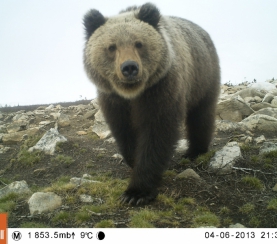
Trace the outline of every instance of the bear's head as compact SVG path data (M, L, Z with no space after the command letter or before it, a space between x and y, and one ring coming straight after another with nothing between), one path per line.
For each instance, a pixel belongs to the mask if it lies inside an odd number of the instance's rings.
M123 97L129 99L135 98L146 89L154 84L168 72L169 60L168 42L163 36L161 28L159 25L161 18L159 11L154 5L147 3L138 8L132 7L114 17L106 18L97 10L91 10L84 16L84 23L86 35L86 43L84 51L84 63L85 69L89 77L95 84L100 91L109 93L114 92Z

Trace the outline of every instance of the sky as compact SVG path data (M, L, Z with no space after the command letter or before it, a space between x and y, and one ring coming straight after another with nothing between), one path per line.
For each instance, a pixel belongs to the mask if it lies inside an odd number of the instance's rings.
M85 41L84 37L83 16L89 9L97 9L105 16L114 16L121 10L133 5L141 5L148 1L134 0L119 0L115 1L99 0L7 0L0 0L0 106L10 106L52 103L75 101L82 99L91 99L97 97L96 88L87 77L83 67L83 52ZM192 21L199 25L209 33L215 44L220 59L221 73L221 83L229 82L236 84L245 81L252 81L256 79L259 83L277 76L277 0L152 0L160 10L161 14L181 17Z

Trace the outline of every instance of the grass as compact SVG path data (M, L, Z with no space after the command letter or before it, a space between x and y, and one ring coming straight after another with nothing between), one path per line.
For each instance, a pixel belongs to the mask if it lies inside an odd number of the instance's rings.
M115 226L114 222L112 221L114 220L103 220L94 225L94 228L114 228Z
M197 214L193 220L193 227L197 227L210 226L218 227L220 225L220 221L218 217L214 214L210 212L206 211L205 211L198 214Z
M244 214L249 214L254 211L255 207L255 205L250 203L247 203L245 204L241 207L239 209L240 212Z
M139 211L130 211L131 219L130 224L129 222L129 227L134 228L153 228L155 227L153 223L151 223L158 219L159 216L153 211L146 209L143 210Z
M57 155L54 159L51 160L58 163L61 163L69 165L73 163L74 161L74 159L72 157L63 155L61 154Z
M271 199L268 204L267 207L268 210L277 210L277 198L273 198L275 199Z
M0 199L0 214L1 212L6 213L4 212L8 213L11 213L16 207L16 202L19 198L18 194L14 193L11 193L5 196Z
M28 150L24 149L18 153L17 161L21 163L26 166L31 166L36 163L40 162L41 158L41 152L29 152Z
M215 150L210 150L210 151L197 157L195 161L197 163L195 164L204 165L202 166L207 167L209 162L210 162L211 158L215 155Z
M246 185L254 189L258 190L262 190L264 186L263 185L262 183L258 178L250 176L246 176L242 178L242 182Z
M72 218L71 214L69 212L61 211L55 215L52 219L51 222L56 225L59 224L65 224L69 223Z

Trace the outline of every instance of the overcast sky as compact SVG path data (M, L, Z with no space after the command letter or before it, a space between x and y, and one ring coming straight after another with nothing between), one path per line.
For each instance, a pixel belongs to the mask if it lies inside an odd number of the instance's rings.
M97 0L0 0L0 106L11 105L27 105L79 100L81 97L89 99L96 97L96 89L88 79L83 69L82 56L84 45L84 33L82 21L84 14L90 9L96 8L105 16L115 15L121 10L132 5L141 5L147 1L137 0L119 0L115 1ZM162 15L171 15L189 19L204 28L211 36L216 46L219 55L221 67L222 83L230 81L234 84L247 80L265 81L277 76L277 0L271 0L159 0L154 0L153 3L157 5Z

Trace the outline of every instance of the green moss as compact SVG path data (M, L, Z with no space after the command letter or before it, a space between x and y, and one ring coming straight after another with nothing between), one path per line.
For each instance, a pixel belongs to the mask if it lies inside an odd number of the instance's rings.
M155 227L152 222L153 222L158 219L159 216L153 211L146 209L139 211L131 211L130 213L132 217L131 216L131 220L129 226L133 228L153 228Z
M157 197L157 201L161 202L166 205L171 206L172 206L176 203L174 203L174 199L171 197L169 197L164 194L159 194Z
M197 164L201 164L205 167L207 166L211 159L215 154L215 150L212 150L208 152L197 157L195 161L196 161Z
M230 213L230 209L227 207L225 206L221 208L219 213L222 215L225 215Z
M113 220L103 220L94 225L94 228L115 228L115 224L114 224Z
M252 217L251 219L250 217L249 223L249 227L256 228L260 226L261 222L257 217Z
M241 207L239 209L240 212L244 214L248 214L254 211L255 207L255 205L250 203L246 203L248 204L245 204Z
M185 166L189 164L190 164L191 161L189 159L185 158L184 158L180 160L179 164Z
M172 170L168 170L164 172L163 177L166 178L173 178L177 175L176 171Z
M196 216L193 221L193 227L209 226L213 226L218 227L220 225L220 221L218 217L214 214L210 212L205 212Z
M277 210L277 198L273 198L275 199L271 199L268 204L267 207L268 210Z
M55 224L65 224L69 223L72 218L71 214L67 212L63 211L61 211L55 215L52 219L52 223Z
M52 158L52 161L60 163L63 163L69 165L73 163L74 161L74 159L72 157L63 155L61 154L57 155L53 160Z
M81 210L80 211L76 213L75 218L77 223L79 224L90 221L91 219L91 214L87 211L83 209Z
M32 165L41 161L41 152L37 151L38 152L29 152L28 150L24 149L19 152L17 157L17 161L23 164L23 165L32 166Z
M33 222L26 222L21 224L19 228L51 228L51 226L46 225L42 223L35 222L31 221Z
M195 205L196 203L195 204L195 199L193 198L182 198L178 200L179 205L180 204L191 205Z
M258 178L250 176L246 176L242 178L242 182L246 185L252 188L257 190L261 190L263 189L263 185L261 181Z

